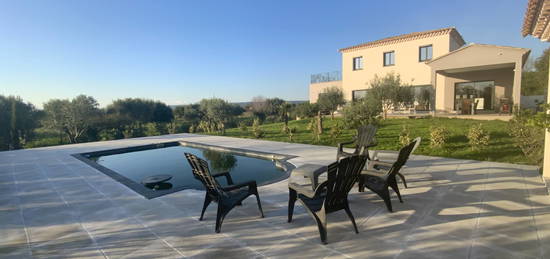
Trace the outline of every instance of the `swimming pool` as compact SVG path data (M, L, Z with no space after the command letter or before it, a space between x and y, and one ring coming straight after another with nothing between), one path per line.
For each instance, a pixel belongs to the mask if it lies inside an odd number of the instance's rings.
M141 146L78 154L74 156L128 187L147 198L153 198L185 189L204 189L203 185L192 175L190 167L183 153L191 153L208 161L211 173L230 171L234 183L238 183L253 180L259 185L263 185L286 179L292 165L286 161L289 157L276 154L271 154L246 150L228 149L220 147L181 142L172 142ZM141 183L144 179L154 175L170 175L171 179L159 185L153 186ZM216 178L222 186L227 185L226 179L222 177Z

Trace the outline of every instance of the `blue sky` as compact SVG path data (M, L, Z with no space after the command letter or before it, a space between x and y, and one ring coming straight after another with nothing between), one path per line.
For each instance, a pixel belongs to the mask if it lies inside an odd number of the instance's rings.
M196 102L203 98L218 97L231 101L249 101L253 96L278 97L289 100L307 100L309 74L338 70L341 64L339 48L399 34L455 26L467 42L494 44L531 48L533 57L539 56L548 45L532 38L522 38L520 34L526 0L418 1L239 1L135 1L86 1L82 0L70 1L8 1L0 0L0 95L17 95L41 108L42 103L52 98L70 98L82 93L93 96L104 106L117 98L136 97L160 100L170 104L180 104Z

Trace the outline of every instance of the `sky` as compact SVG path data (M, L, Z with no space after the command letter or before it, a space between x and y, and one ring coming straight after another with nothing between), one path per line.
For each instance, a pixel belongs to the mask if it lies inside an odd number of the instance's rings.
M532 49L531 57L538 57L549 45L531 37L523 38L520 33L527 0L465 0L365 1L261 0L202 1L182 0L173 1L109 0L58 0L52 1L0 0L0 95L16 95L40 108L44 102L54 98L65 99L81 94L94 96L103 107L117 99L130 97L159 100L171 105L195 103L203 98L217 97L233 102L250 101L254 96L277 97L287 100L307 100L310 74L341 70L341 57L338 49L394 35L455 26L467 43L482 43L521 47Z

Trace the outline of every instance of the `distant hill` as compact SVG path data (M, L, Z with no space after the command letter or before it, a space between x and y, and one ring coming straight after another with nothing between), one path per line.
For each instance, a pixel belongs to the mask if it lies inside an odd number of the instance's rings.
M231 104L235 104L240 106L243 107L250 105L253 102L234 102ZM301 100L296 100L292 101L285 101L291 104L298 104L302 103L307 102L309 101Z
M232 104L234 104L238 105L242 107L246 107L246 106L251 104L251 102L232 102ZM295 100L293 101L287 101L288 103L293 104L298 104L306 102L309 102L305 100ZM168 105L173 109L179 106L184 106L182 105Z

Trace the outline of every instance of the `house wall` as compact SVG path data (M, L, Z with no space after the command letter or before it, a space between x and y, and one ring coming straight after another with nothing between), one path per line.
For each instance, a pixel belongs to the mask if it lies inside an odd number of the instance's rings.
M328 82L314 83L309 85L309 99L310 103L316 103L318 98L319 94L323 92L324 89L333 87L337 87L341 89L342 89L342 81L330 81L332 82Z
M352 91L370 88L369 83L375 75L382 76L390 72L399 73L403 82L413 85L431 85L431 68L424 63L419 61L419 47L432 44L432 59L447 53L451 49L460 47L455 38L449 34L432 37L405 41L381 46L365 48L352 51L346 51L342 53L342 85L345 100L352 100ZM383 52L395 51L395 65L391 66L383 66ZM353 58L363 56L364 69L353 71Z
M513 90L514 80L514 73L513 68L505 68L501 69L497 69L477 71L457 73L447 74L440 74L437 83L437 93L442 92L442 93L436 95L436 109L450 112L454 110L455 86L456 83L477 81L494 81L495 89L495 101L494 106L498 108L500 104L499 99L505 97L511 99Z

